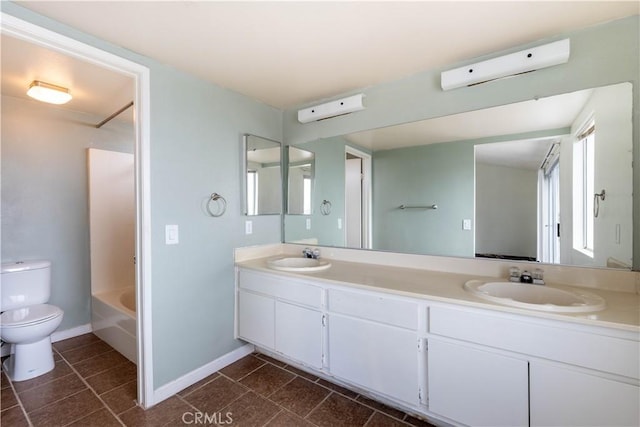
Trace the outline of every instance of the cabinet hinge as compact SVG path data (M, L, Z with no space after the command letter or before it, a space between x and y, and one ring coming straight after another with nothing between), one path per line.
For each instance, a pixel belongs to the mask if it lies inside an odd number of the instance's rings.
M418 401L421 402L422 400L422 392L421 388L419 388L418 393Z
M325 327L326 325L326 315L323 314L322 317L321 323L322 321L322 326Z

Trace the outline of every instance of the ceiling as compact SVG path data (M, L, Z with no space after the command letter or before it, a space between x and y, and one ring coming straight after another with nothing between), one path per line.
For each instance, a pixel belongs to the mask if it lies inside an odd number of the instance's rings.
M120 109L133 100L134 92L134 82L131 78L106 69L12 37L1 35L1 90L3 95L21 98L35 102L25 94L30 84L34 79L69 88L73 98L69 103L56 107L91 114L97 116L96 124ZM117 120L133 122L133 109L130 108L116 118Z
M559 1L468 1L377 2L349 1L220 2L212 1L93 1L71 2L49 1L37 2L25 1L20 5L108 41L278 108L284 109L440 67L592 25L639 13L640 2L593 1L589 2Z

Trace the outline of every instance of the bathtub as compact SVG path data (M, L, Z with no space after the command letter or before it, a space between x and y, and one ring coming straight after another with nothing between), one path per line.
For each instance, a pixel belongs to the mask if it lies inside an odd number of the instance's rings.
M99 337L131 361L137 363L136 325L135 296L135 289L131 288L125 288L92 295L92 325L93 333Z

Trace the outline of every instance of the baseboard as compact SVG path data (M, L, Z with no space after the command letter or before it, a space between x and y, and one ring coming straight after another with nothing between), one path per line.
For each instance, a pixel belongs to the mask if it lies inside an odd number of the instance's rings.
M242 358L252 353L255 347L251 344L247 344L226 354L203 366L194 370L175 380L167 384L162 386L154 391L153 406L172 396L182 390L194 384L212 374Z
M56 331L51 335L51 339L52 343L60 341L82 335L92 332L92 325L90 323L60 331Z
M88 333L92 332L91 324L84 324L76 327L61 331L54 332L51 336L51 343L56 342L71 338ZM4 342L0 350L0 356L3 357L10 355L11 349L11 345Z

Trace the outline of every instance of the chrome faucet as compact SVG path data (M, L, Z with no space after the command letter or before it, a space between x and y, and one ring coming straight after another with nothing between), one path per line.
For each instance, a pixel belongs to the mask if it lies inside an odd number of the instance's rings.
M320 257L320 250L317 248L313 250L307 247L302 252L302 256L305 258L319 259Z

